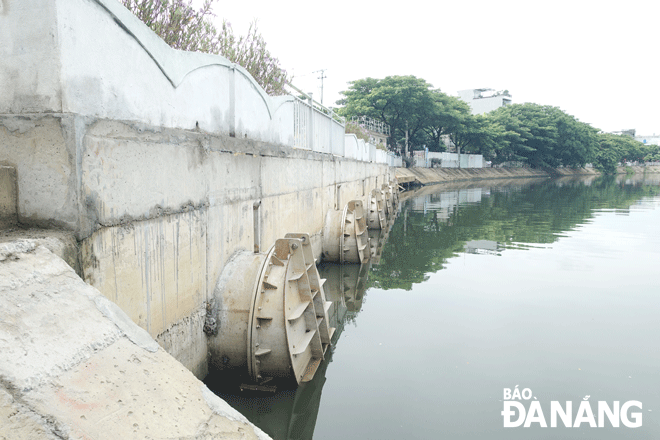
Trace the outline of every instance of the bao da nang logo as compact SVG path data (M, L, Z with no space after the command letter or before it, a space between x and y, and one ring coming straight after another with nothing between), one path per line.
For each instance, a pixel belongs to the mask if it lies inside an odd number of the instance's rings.
M588 395L578 402L567 401L563 402L551 401L549 411L544 412L539 401L528 387L520 390L517 384L514 389L504 388L502 413L504 428L539 426L543 428L569 427L575 428L586 426L593 428L613 427L617 428L621 426L631 428L642 427L642 403L634 400L624 402L616 401L592 401Z

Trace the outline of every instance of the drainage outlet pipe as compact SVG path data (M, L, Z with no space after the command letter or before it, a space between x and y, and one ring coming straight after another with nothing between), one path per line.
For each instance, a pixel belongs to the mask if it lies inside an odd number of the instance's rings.
M393 187L388 184L384 184L380 187L384 194L385 210L386 216L391 217L394 215L394 194Z
M372 230L385 229L387 221L386 222L385 207L385 203L384 199L385 195L382 190L375 189L371 191L369 198L367 212L367 224L369 229Z
M322 281L318 274L308 234L287 234L284 239L278 239L267 254L244 252L237 253L226 266L216 284L214 292L214 302L217 309L217 333L209 336L209 348L212 365L219 369L246 369L254 383L264 383L273 378L294 378L298 384L311 380L324 357L335 329L329 326L327 313L331 303L325 300Z
M347 203L342 211L331 210L327 213L323 231L323 240L322 244L324 261L339 263L365 263L370 259L369 240L367 229L367 221L362 201L354 200Z

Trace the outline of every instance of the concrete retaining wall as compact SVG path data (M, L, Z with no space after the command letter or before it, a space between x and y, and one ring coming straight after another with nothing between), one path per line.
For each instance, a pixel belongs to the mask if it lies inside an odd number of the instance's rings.
M0 162L15 169L17 218L20 225L71 230L80 242L82 275L200 378L206 374L207 352L203 330L205 307L226 261L238 250L266 249L288 232L310 233L316 257L321 255L321 235L327 210L342 208L351 198L365 201L370 191L393 178L386 164L378 164L293 148L292 97L268 97L245 71L222 57L172 50L115 0L2 0L0 19Z
M490 179L520 177L546 177L549 175L542 170L524 169L522 168L513 170L502 168L475 168L469 169L447 168L396 168L396 177L402 182L415 182L424 185L449 181L480 179Z
M197 132L146 126L142 124L85 118L75 115L32 115L28 117L0 116L0 142L7 147L7 158L17 170L19 199L18 220L24 225L60 228L73 231L82 243L82 267L84 279L121 307L126 313L196 374L205 376L207 357L203 328L206 303L227 260L236 250L258 248L263 251L288 232L305 232L311 234L316 258L321 256L321 234L327 210L342 208L349 200L357 198L365 202L370 190L389 180L389 168L385 165L342 159L329 155L285 148L259 142Z

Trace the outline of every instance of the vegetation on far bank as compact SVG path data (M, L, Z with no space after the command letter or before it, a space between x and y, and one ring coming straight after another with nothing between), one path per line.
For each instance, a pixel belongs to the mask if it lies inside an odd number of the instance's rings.
M349 82L349 88L342 93L343 99L338 101L338 113L348 118L356 116L368 116L390 124L391 132L388 144L392 150L401 151L407 137L410 150L427 148L431 151L446 151L444 139L449 139L460 152L481 154L495 165L512 162L521 163L535 168L556 167L582 167L589 163L608 173L614 172L618 163L654 161L660 160L660 146L644 144L629 136L604 133L556 107L530 103L507 105L484 115L472 115L469 105L457 97L450 96L433 87L423 79L410 76L389 76L383 79L365 78Z

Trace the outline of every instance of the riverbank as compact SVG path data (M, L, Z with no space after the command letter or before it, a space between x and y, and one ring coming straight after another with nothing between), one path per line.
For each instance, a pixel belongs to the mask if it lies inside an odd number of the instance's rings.
M395 176L400 184L425 185L448 182L491 179L534 178L565 176L577 176L600 175L599 171L594 168L557 168L550 171L546 170L526 168L471 168L467 169L447 168L397 168ZM648 167L618 167L618 174L626 174L630 172L635 174L652 173L660 173L660 166L650 166Z

